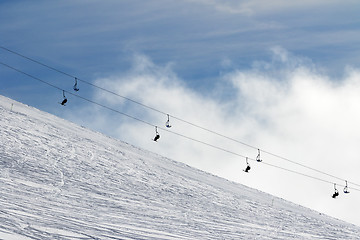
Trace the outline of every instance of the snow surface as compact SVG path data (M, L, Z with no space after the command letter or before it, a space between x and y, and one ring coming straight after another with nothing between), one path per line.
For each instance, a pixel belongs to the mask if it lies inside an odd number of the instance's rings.
M0 239L360 239L360 227L341 221L248 187L223 179L111 138L4 97L0 96L0 131L1 135L0 154L0 189Z

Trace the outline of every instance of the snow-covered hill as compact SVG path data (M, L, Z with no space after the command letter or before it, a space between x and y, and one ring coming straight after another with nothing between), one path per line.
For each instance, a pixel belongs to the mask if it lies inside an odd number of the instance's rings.
M0 96L0 171L0 239L360 239L360 228L250 188L226 180L100 134L7 98Z

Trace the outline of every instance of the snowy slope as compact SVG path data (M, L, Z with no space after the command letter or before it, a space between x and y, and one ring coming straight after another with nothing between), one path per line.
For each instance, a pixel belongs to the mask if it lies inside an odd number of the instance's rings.
M0 132L1 136L0 151L0 239L360 239L360 228L266 194L212 175L97 133L33 108L0 96Z

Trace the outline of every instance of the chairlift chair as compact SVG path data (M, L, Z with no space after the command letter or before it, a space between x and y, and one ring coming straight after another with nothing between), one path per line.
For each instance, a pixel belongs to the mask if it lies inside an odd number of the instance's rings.
M347 194L348 193L350 193L348 189L347 179L346 181L345 179L346 184L343 190L343 192Z
M60 104L64 106L65 106L66 102L67 104L67 99L65 95L65 90L63 90L63 98L64 98L62 102Z
M77 79L75 76L75 83L73 87L74 91L77 91L75 92L79 91L79 88L77 86Z
M160 137L160 136L157 130L157 125L155 128L156 134L153 140L153 141L157 142L157 141Z
M251 168L249 162L248 164L248 159L246 156L246 160L247 166L245 170L242 170L247 173L248 173Z
M169 117L169 114L167 114L168 120L167 118L166 124L165 124L167 128L171 128Z
M261 158L260 157L260 149L258 149L258 154L256 158L257 163L258 162L262 162Z
M334 183L334 187L335 191L332 196L332 198L334 198L335 199L338 195L339 197L339 192L336 188L336 183Z

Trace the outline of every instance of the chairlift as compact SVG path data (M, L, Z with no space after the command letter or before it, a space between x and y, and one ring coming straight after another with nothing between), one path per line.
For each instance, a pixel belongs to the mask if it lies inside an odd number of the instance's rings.
M66 102L67 104L67 99L65 95L65 90L63 90L63 98L64 98L62 102L60 104L64 106L65 106Z
M332 198L334 198L335 199L338 195L339 197L339 192L336 188L336 183L334 183L334 188L335 192L333 193Z
M79 88L77 86L77 79L75 76L75 83L73 87L74 91L77 91L75 92L79 91Z
M167 118L166 124L165 124L167 128L171 128L169 117L169 114L167 114L168 120Z
M260 149L258 149L258 154L256 158L257 163L258 162L262 162L261 158L260 157Z
M157 142L157 141L160 137L159 132L158 134L157 126L155 126L156 135L155 136L153 140L153 141Z
M348 189L348 185L347 180L345 180L346 184L343 190L343 192L347 194L348 193L350 193Z
M248 162L248 157L246 157L246 162L247 166L245 170L242 170L247 173L247 171L248 173L251 168L249 163Z

